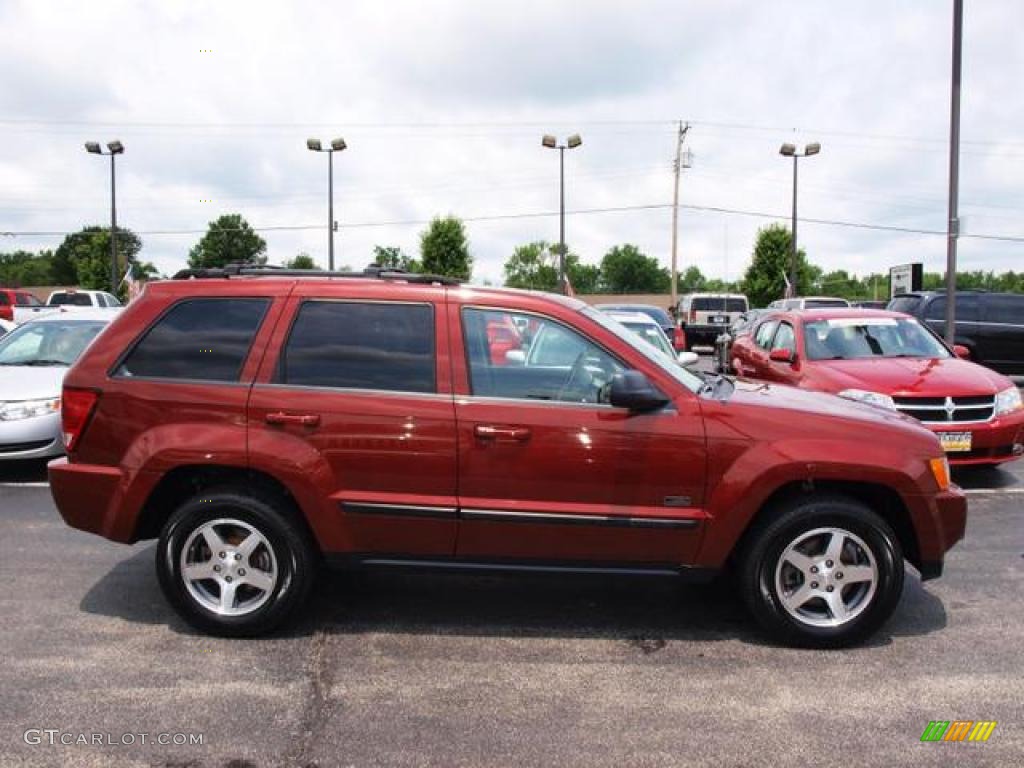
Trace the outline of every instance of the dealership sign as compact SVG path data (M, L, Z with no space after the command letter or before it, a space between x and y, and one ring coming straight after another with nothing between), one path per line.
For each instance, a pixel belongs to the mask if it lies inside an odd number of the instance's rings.
M890 279L890 298L899 294L922 290L923 284L923 263L918 263L892 266L889 271Z

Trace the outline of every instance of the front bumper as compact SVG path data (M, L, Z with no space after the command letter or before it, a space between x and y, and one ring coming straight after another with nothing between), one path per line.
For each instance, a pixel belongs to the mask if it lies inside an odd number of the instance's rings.
M61 431L60 413L53 413L31 418L0 422L0 461L13 460L28 460L54 457L64 453Z
M952 485L947 490L930 497L919 497L924 503L924 519L918 519L915 526L917 530L919 555L917 565L923 581L939 577L942 573L945 553L964 537L966 528L967 510L967 497L959 487Z
M963 452L948 452L947 457L951 465L955 466L997 464L1018 459L1024 452L1024 410L1020 410L998 417L988 422L957 425L921 422L934 433L951 432L970 432L972 436L971 450Z

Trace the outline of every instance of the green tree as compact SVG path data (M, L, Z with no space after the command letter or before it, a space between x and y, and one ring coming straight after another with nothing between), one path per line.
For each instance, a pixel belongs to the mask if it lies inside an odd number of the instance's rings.
M791 254L791 232L781 224L772 224L759 230L753 253L753 259L745 274L742 282L743 290L753 307L762 307L785 295L786 279L789 273ZM796 295L807 295L813 292L812 287L821 270L808 263L805 252L800 248L797 255L797 274Z
M655 258L647 256L631 243L613 247L603 258L601 264L601 273L604 290L611 293L659 293L667 291L670 286L670 276L668 270L660 266Z
M0 285L14 287L48 285L55 284L52 275L52 252L48 250L36 254L28 251L20 250L13 252L0 254Z
M307 252L299 252L296 256L289 260L285 261L283 267L290 269L318 269L318 268L312 257Z
M682 273L677 276L677 291L680 293L690 293L705 291L707 280L698 266L690 266Z
M554 292L558 291L558 268L557 247L553 247L545 241L536 241L516 247L504 266L504 284L509 287ZM581 264L577 254L570 252L566 255L566 273L574 292L586 294L598 292L600 283L600 270L597 266Z
M226 214L208 223L208 230L189 252L188 264L193 268L209 268L222 267L230 263L244 263L256 265L266 264L266 241L257 234L240 214Z
M452 216L443 217L435 217L427 228L421 235L421 256L422 268L425 273L448 276L468 281L472 271L473 259L470 253L463 223L459 218Z
M410 272L423 272L420 262L410 257L402 251L400 247L394 246L385 246L375 245L373 249L374 255L374 263L383 268L388 269L395 269Z
M124 294L120 284L125 273L125 264L129 262L138 265L137 256L142 247L141 239L132 231L118 227L116 236L118 263L116 269L117 285L110 285L110 227L88 226L78 232L67 235L53 254L52 271L55 284L64 285L78 285L87 289L100 290Z

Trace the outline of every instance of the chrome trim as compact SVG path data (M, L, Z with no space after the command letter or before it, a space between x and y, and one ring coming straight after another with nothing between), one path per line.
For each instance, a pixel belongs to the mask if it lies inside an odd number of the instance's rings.
M599 403L580 403L568 401L549 400L488 396L478 396L457 394L455 398L456 405L469 405L476 401L484 403L490 402L514 404L529 406L560 407L565 406L576 408L593 409L605 411L614 411L629 414L626 408L617 408L609 404ZM633 413L632 416L673 415L679 413L671 402L658 410L642 413Z
M700 521L696 519L596 515L590 514L577 514L526 512L480 509L462 509L459 516L464 520L480 520L501 521L514 523L586 525L626 527L675 528L689 529L699 527Z
M993 394L989 403L957 404L955 396L945 396L945 402L941 405L914 404L912 400L916 399L912 396L893 397L895 408L902 413L912 416L911 411L925 411L947 413L947 420L926 421L922 419L918 419L923 425L933 425L952 426L988 423L996 418L995 409L996 398ZM965 411L982 411L985 410L992 410L987 418L952 420L953 415ZM920 399L939 399L936 397L928 397L924 396ZM976 396L963 395L964 398Z
M378 515L451 519L455 520L457 516L457 508L448 506L420 505L396 504L341 501L340 505L343 511L349 514Z
M256 382L251 386L263 388L316 391L365 396L377 396L410 397L429 399L440 399L450 402L456 396L452 393L430 392L419 392L400 390L384 390L313 385L305 385L269 382Z

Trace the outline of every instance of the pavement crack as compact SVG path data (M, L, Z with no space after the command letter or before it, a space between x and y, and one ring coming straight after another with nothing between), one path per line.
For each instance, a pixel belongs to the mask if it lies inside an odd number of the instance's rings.
M312 637L305 673L307 678L303 709L300 720L299 733L294 743L281 759L280 764L283 768L294 768L299 765L305 768L315 768L316 764L309 760L308 754L329 717L333 706L330 697L330 693L332 682L328 657L329 635L321 630L317 630Z

